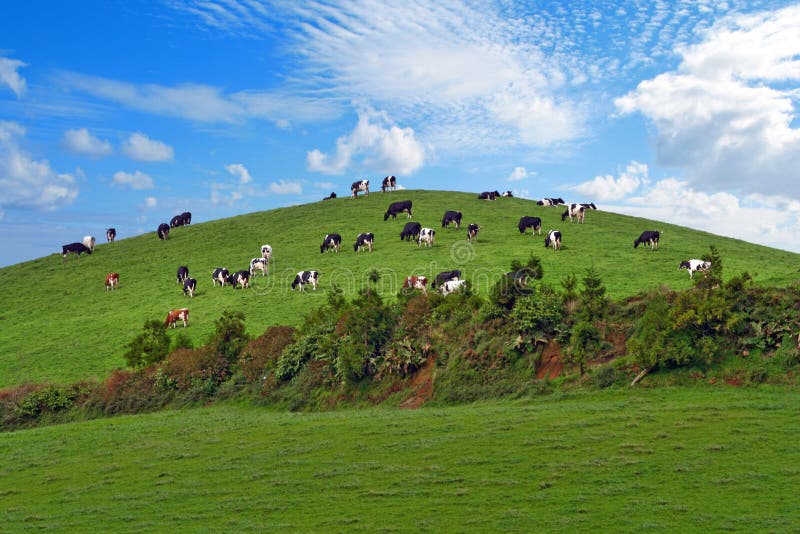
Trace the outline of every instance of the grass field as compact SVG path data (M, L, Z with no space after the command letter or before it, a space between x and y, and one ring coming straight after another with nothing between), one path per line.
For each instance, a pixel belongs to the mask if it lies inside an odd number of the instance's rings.
M175 529L182 531L407 531L697 531L796 532L800 519L796 488L800 487L800 397L796 389L701 387L648 390L609 390L455 407L403 411L384 409L307 414L275 413L244 406L220 406L100 420L0 434L0 530L12 532L29 530L141 532Z
M197 345L204 342L224 309L242 310L246 314L248 331L256 336L274 324L299 324L305 312L325 302L327 291L334 282L351 295L364 285L370 269L381 272L380 292L389 296L396 294L407 274L433 274L459 267L476 292L485 295L514 259L526 260L532 252L541 258L545 273L543 282L557 286L568 273L582 274L588 266L595 266L612 297L624 297L662 284L674 288L691 287L687 272L676 269L681 260L704 255L712 243L719 247L727 276L746 270L756 275L757 284L785 285L798 279L799 255L679 227L600 211L589 211L584 225L561 223L562 208L544 208L524 199L502 198L492 202L478 200L475 194L408 190L353 199L345 198L257 213L174 229L168 241L159 241L153 233L98 246L94 255L64 261L56 254L0 270L0 283L4 289L0 311L0 387L34 381L68 382L91 377L103 378L112 369L124 366L124 345L140 332L145 319L163 319L168 309L189 306L191 326L184 331ZM275 249L270 276L257 278L252 289L211 288L210 272L216 267L242 270L267 242ZM435 247L426 249L398 239L406 215L383 222L383 215L389 202L407 199L414 200L414 220L437 230ZM523 214L543 217L543 231L558 227L564 235L564 249L557 253L543 247L543 236L519 235L516 224ZM322 273L320 291L291 292L289 286L297 270L316 269ZM179 265L187 265L198 282L198 294L191 300L184 296L174 277ZM661 249L655 252L632 248L633 240L645 229L663 230ZM318 252L325 233L338 232L344 237L344 250L338 254ZM354 253L352 246L358 233L370 231L377 235L374 253ZM458 210L464 213L462 230L440 228L444 210ZM107 294L102 282L109 271L120 272L121 288ZM465 225L473 221L482 226L476 245L467 244ZM125 228L117 228L122 238Z

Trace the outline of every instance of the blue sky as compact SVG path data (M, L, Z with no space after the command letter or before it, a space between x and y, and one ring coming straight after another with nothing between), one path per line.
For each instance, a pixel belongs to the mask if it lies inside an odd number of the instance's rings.
M403 187L476 191L509 189L526 198L560 196L569 201L594 201L599 208L671 222L800 252L800 123L796 114L800 93L800 4L774 1L466 2L446 0L434 2L276 2L253 0L202 0L47 2L4 2L0 8L0 266L58 252L61 245L95 234L102 243L106 226L116 226L120 239L152 230L179 212L192 210L194 222L321 199L331 191L347 195L351 181L368 177L376 188L384 175L394 174Z

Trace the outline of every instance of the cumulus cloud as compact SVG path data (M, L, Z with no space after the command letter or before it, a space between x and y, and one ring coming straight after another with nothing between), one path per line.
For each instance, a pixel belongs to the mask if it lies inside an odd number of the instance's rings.
M520 181L528 177L528 173L525 167L518 166L514 168L514 169L507 178L507 181L513 182L516 181Z
M19 146L19 141L25 136L25 129L16 123L0 121L0 207L30 207L50 209L69 204L78 196L78 189L73 174L55 172L46 159L36 160Z
M151 162L172 160L174 153L173 148L163 142L151 139L146 135L138 132L133 134L123 143L122 148L123 153L130 158L139 161L144 161Z
M401 128L391 122L386 114L367 109L359 111L357 124L351 133L337 139L335 153L329 154L316 149L307 153L307 166L310 171L328 174L341 174L353 164L356 157L360 157L359 164L379 172L389 172L399 175L406 175L414 172L424 164L426 156L425 146L416 138L414 130L410 128Z
M231 207L244 198L244 194L241 190L235 189L229 184L213 183L211 186L211 195L210 199L213 205L225 205Z
M706 31L699 44L677 48L682 60L676 71L663 73L639 84L637 88L614 101L621 114L642 113L655 127L659 163L684 169L686 178L695 185L728 190L781 190L800 198L800 131L795 124L798 81L800 77L800 4L778 10L726 17Z
M85 155L94 158L102 157L110 154L113 150L110 142L92 136L86 128L80 129L71 129L66 131L64 135L63 142L64 147L68 150L75 153Z
M153 181L150 176L137 170L133 173L129 173L121 171L116 172L113 176L112 183L121 187L125 187L137 190L153 189Z
M242 164L230 164L225 167L228 173L238 178L240 184L246 184L251 182L252 178L247 168Z
M280 180L278 183L274 182L270 183L269 188L269 192L275 194L281 195L288 194L302 194L302 187L300 183L295 181Z
M151 209L157 207L158 202L156 197L150 196L149 196L145 198L145 204L144 204L146 208Z
M27 66L24 62L8 58L0 57L0 86L6 85L17 97L21 97L25 92L27 87L26 80L17 73L19 68Z
M635 191L642 185L648 183L648 165L633 161L626 168L617 178L611 175L597 176L592 180L577 185L570 188L589 198L599 201L614 201L623 199Z

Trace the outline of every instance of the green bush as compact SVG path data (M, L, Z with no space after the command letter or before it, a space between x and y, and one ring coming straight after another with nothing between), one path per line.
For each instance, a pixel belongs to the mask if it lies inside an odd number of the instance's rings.
M606 388L614 384L617 380L617 372L614 366L610 364L606 364L598 367L592 378L596 386L600 388Z
M215 321L215 331L211 336L209 340L209 344L229 365L233 365L237 360L241 352L249 341L249 339L245 331L244 317L244 313L240 311L232 311L228 310L223 312L222 316Z
M128 349L124 355L124 357L129 367L140 368L148 366L161 361L169 354L170 344L170 339L163 324L159 321L153 320L149 320L144 323L143 332L137 336L127 345Z

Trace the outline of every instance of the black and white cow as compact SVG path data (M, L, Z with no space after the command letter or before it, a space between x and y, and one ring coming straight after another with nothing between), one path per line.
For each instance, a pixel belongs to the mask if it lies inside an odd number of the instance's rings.
M294 289L298 287L300 291L304 291L304 285L311 283L313 290L316 290L320 274L316 271L311 271L302 271L298 272L294 280L291 285L291 288Z
M354 244L354 251L358 252L357 251L366 249L370 252L372 252L373 245L374 241L374 233L360 233L357 238Z
M477 239L477 235L479 231L480 227L476 224L472 223L468 225L468 233L467 231L468 240L470 243Z
M268 261L270 260L272 252L272 248L270 245L266 244L261 247L261 252L262 258L266 259Z
M545 247L549 247L552 246L553 250L560 250L561 246L562 238L561 232L557 230L550 230L547 235L545 239Z
M689 273L690 279L693 278L693 273L700 271L704 272L708 271L711 267L711 262L706 261L699 259L691 259L680 262L679 269L686 269Z
M241 285L243 289L250 287L250 272L247 270L240 270L233 274L228 280L230 283L232 277L232 287L235 289L237 285Z
M450 294L458 291L462 288L465 287L466 281L458 279L459 280L450 280L443 283L441 287L442 295L446 297L446 296Z
M112 243L115 241L116 235L116 229L114 228L108 228L106 232L107 240L107 242Z
M382 192L385 192L390 189L392 190L396 190L396 176L388 176L383 179L382 184Z
M160 240L164 240L168 239L170 228L166 223L162 223L158 226L157 231L157 233Z
M595 204L593 203L581 203L579 204L585 208L585 209L589 209L596 210L597 208Z
M188 294L192 299L196 289L197 281L193 278L186 278L183 283L183 290L184 296Z
M536 202L541 206L556 206L560 204L566 204L562 198L545 198Z
M418 239L422 227L420 223L414 222L407 222L400 234L400 239L403 240Z
M181 284L189 277L189 270L187 266L180 266L177 270L176 283Z
M636 249L640 243L646 247L650 247L652 251L658 248L660 236L660 231L650 230L642 232L640 236L635 240L633 245Z
M191 224L191 212L184 212L177 215L172 218L170 222L170 227L173 228L179 227Z
M96 238L93 236L88 235L83 237L82 243L93 252L94 252L96 242Z
M407 200L405 201L401 201L390 204L384 216L384 221L386 221L390 216L396 220L397 214L401 213L406 212L408 216L407 218L412 218L412 201Z
M262 272L262 276L268 275L269 267L269 261L262 257L257 258L252 258L250 262L249 270L251 278L253 276L256 270L260 270Z
M563 213L561 219L563 223L568 216L572 224L574 218L580 223L584 222L586 208L580 204L570 204L565 212Z
M336 233L331 234L326 234L323 242L320 247L321 254L327 250L332 250L338 254L342 239L341 235Z
M455 223L456 228L460 228L461 221L462 217L462 213L457 211L446 211L443 217L442 222L442 228L448 227L450 223Z
M353 198L356 198L359 192L364 192L367 197L369 194L369 180L362 180L351 183L351 191Z
M512 191L508 190L502 194L503 197L512 198L513 198L514 195L513 195Z
M229 281L229 271L225 268L216 268L212 273L212 285L216 288L216 283L220 283L221 287L224 287L225 283Z
M192 216L191 212L182 212L181 216L183 223L183 225L190 225L191 223Z
M495 190L496 191L491 191L483 192L478 195L478 199L487 200L495 200L500 194L499 192Z
M428 228L421 228L417 242L419 247L424 243L428 247L432 247L434 243L435 230Z
M326 200L338 198L335 192L331 192L330 195L327 196L323 198L323 201Z
M434 289L443 284L449 281L453 280L457 280L461 279L461 271L456 269L451 271L441 272L437 274L432 283L431 286Z
M92 254L92 251L82 243L75 242L67 245L62 246L62 261L70 254L76 254L79 258L82 253Z
M532 229L532 234L534 235L538 232L539 235L541 235L541 230L542 222L541 218L532 216L524 216L520 218L518 224L518 228L520 233L524 234L527 229L530 228Z

